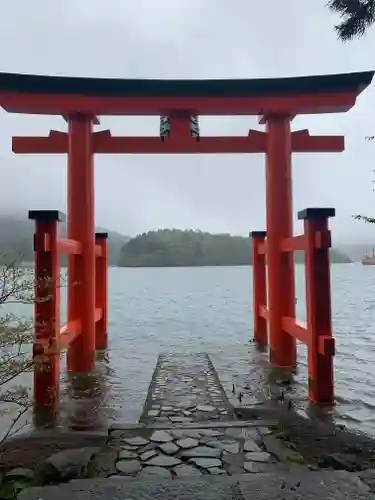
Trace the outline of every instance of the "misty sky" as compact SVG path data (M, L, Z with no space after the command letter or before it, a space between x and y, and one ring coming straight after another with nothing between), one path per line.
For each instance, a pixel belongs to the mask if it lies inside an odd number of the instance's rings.
M342 45L337 39L332 27L339 19L325 7L326 0L226 0L138 0L134 2L122 0L11 0L2 10L0 71L77 76L131 78L242 78L296 76L312 74L335 73L375 69L374 47L375 27L361 40ZM242 234L265 228L265 158L261 155L96 156L96 224L130 235L159 227L197 228L214 232ZM300 117L293 121L293 129L309 128L311 133L346 134L346 152L333 154L301 154L293 156L294 194L294 212L309 206L335 206L338 216L332 223L334 240L375 241L375 227L352 220L351 214L359 212L375 216L375 194L373 190L375 143L365 141L364 136L375 134L375 83L359 97L355 109L346 114ZM11 153L11 135L46 135L50 128L65 130L66 125L62 118L13 115L0 112L1 197L0 210L24 210L37 208L66 210L66 158L62 156L16 156ZM204 117L200 119L202 135L247 135L248 128L262 129L254 117ZM154 135L159 133L159 119L155 117L117 118L106 117L101 120L102 128L111 128L114 134ZM297 221L294 230L301 230Z

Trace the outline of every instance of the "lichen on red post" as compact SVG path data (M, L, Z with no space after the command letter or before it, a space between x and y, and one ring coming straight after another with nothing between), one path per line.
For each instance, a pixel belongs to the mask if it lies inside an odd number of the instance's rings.
M298 218L304 221L304 229L306 240L305 262L306 284L306 304L307 328L309 336L308 353L309 397L312 402L322 405L332 405L334 400L333 358L335 349L334 340L332 336L330 265L330 257L331 237L328 225L328 219L335 216L335 208L308 208L298 213Z

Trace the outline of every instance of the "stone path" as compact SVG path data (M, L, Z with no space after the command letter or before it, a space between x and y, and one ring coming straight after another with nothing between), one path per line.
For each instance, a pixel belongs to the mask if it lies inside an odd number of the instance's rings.
M256 417L250 422L242 422L236 421L234 410L229 402L210 359L206 353L199 354L164 354L159 356L138 429L117 423L110 433L107 448L94 458L91 469L92 477L155 475L171 479L176 479L187 476L244 474L272 472L276 470L284 470L304 461L295 450L277 448L278 440L272 437L269 428L270 422L260 421Z
M204 353L196 354L163 354L159 356L155 371L149 389L143 413L140 420L145 423L160 422L183 423L203 421L225 421L235 419L233 410L222 387L216 372L208 355Z
M240 427L237 422L227 422L225 427L208 427L210 423L205 427L171 427L164 429L140 428L136 431L115 429L111 432L107 450L102 450L101 454L94 459L93 464L101 462L99 466L94 465L92 471L94 477L150 475L156 475L173 479L188 476L215 475L229 475L249 473L264 473L290 469L304 461L294 450L277 449L278 440L272 437L266 422Z

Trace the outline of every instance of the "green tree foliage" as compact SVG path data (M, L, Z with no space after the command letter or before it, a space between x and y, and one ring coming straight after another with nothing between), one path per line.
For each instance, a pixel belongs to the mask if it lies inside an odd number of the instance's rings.
M340 39L345 42L363 36L369 27L373 25L375 21L375 0L329 0L328 5L331 10L339 14L342 19L343 20L334 27Z
M251 239L227 234L212 234L198 231L188 230L184 231L175 229L170 230L165 229L141 234L129 241L122 249L119 265L125 267L162 267L185 266L224 266L251 265ZM331 257L334 262L351 262L348 257L334 250ZM296 262L303 262L303 254L296 252L295 258Z

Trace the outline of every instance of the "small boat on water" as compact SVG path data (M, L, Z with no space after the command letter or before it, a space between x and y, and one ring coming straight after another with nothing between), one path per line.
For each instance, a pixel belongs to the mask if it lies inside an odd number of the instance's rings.
M375 250L373 247L372 254L373 255L370 255L366 253L364 255L361 262L362 262L363 265L375 265Z

